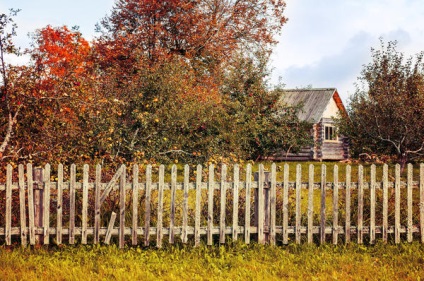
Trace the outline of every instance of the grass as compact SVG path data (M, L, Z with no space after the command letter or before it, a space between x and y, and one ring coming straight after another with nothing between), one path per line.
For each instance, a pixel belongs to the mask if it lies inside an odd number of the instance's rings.
M129 248L121 250L114 246L66 246L59 248L22 249L17 247L13 249L0 247L0 275L2 280L170 280L314 280L420 280L424 274L424 245L416 243L410 244L378 244L374 246L367 246L354 244L333 246L329 245L320 246L312 245L295 245L272 247L255 244L247 245L239 243L223 246L202 246L197 248L182 245L168 246L161 250L150 248Z

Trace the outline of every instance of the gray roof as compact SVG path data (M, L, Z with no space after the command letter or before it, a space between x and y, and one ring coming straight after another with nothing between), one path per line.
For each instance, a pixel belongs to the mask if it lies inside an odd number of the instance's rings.
M333 96L337 91L335 88L324 88L320 89L299 89L285 90L281 98L282 106L291 106L304 105L298 115L299 119L307 121L313 123L317 123L321 118L329 102Z

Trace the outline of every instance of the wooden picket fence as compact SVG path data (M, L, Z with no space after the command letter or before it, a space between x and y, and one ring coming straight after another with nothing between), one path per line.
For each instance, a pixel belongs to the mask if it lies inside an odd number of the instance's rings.
M211 245L241 238L248 244L253 239L262 244L314 243L348 243L354 240L358 243L375 243L377 239L399 243L404 240L411 243L415 238L424 243L424 164L420 164L419 181L413 181L413 166L408 164L406 181L402 181L400 167L396 164L393 181L389 181L388 165L383 165L381 181L376 181L376 165L370 167L368 183L364 179L364 168L359 164L356 183L352 181L351 166L346 165L345 182L339 182L339 168L334 164L332 182L327 182L327 165L320 165L320 182L314 182L316 166L311 164L307 173L308 181L302 181L301 165L296 166L295 182L289 182L289 168L287 164L278 173L276 164L272 164L269 172L260 164L257 172L253 174L251 164L241 168L234 164L232 179L227 181L227 166L223 165L217 169L212 165L206 168L198 165L196 171L190 171L189 166L185 164L182 183L177 181L177 166L172 166L169 183L165 182L165 168L162 164L153 174L151 165L147 165L143 175L144 181L140 182L139 165L133 165L131 174L123 164L108 183L102 183L102 166L96 166L94 181L90 181L88 164L83 166L82 175L77 176L76 165L70 165L69 180L65 182L63 165L59 165L55 175L51 175L51 167L48 163L44 168L33 168L29 163L26 168L21 164L16 172L9 164L6 170L6 183L0 185L0 205L5 209L0 219L0 240L7 245L19 243L23 245L75 243L110 243L113 238L121 248L127 244L148 246L151 242L162 248L165 236L171 244L176 242ZM104 207L105 202L109 202L109 208ZM117 216L120 224L115 226ZM245 180L240 181L242 172ZM277 175L283 180L277 182ZM214 179L219 175L219 181Z

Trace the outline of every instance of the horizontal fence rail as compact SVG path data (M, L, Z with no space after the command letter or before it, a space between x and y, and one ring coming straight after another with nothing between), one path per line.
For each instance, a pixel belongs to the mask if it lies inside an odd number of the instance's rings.
M174 164L167 174L165 166L144 166L134 165L130 170L123 164L107 182L102 181L102 167L98 164L92 172L86 164L80 170L74 165L70 166L65 178L64 167L59 165L53 174L49 163L43 168L34 168L29 163L26 167L19 165L17 171L9 164L6 169L6 182L0 186L0 243L30 245L56 243L80 244L117 243L122 249L126 245L155 245L160 248L165 243L191 243L197 247L201 242L210 245L243 239L246 244L253 240L261 244L316 243L348 243L352 241L374 244L376 240L400 242L418 240L424 244L424 163L416 171L411 164L407 165L406 176L401 177L401 168L397 164L391 174L387 165L379 167L373 165L366 169L360 165L354 168L348 165L342 173L336 164L329 173L326 165L309 165L307 171L303 171L300 163L291 171L286 163L283 167L272 164L268 172L261 163L255 173L250 164L244 166L198 166L191 170L188 164L180 172Z

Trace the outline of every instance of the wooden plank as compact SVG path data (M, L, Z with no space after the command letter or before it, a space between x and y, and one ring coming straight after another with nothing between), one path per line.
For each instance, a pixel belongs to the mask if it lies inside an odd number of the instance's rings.
M301 184L302 186L301 178L302 174L301 173L301 165L297 163L296 170L296 181L295 185L296 191L296 202L295 227L295 238L296 244L300 244L301 240L301 215L302 217L301 210Z
M213 243L213 207L214 187L215 183L214 180L214 165L210 163L209 167L208 188L208 208L207 229L207 245L212 245Z
M182 234L181 239L184 244L188 242L188 209L189 189L189 166L187 163L184 167L184 174L183 195L183 215Z
M270 197L270 218L269 237L269 241L271 245L275 245L276 243L276 177L277 179L276 164L272 162L271 169L271 176Z
M170 212L170 216L169 237L169 243L172 244L175 242L175 222L176 202L176 196L177 176L177 168L175 164L172 166L171 173L171 193Z
M326 165L323 164L321 167L321 193L320 220L320 243L323 244L325 243L325 236L326 216L326 201L325 203L326 197Z
M36 232L35 239L35 243L40 246L42 242L43 226L43 204L44 200L43 193L44 195L43 182L43 170L41 167L37 167L32 170L34 182L37 188L34 187L34 225ZM41 232L37 232L38 229L41 229Z
M334 164L333 177L333 225L332 229L333 239L333 244L336 245L338 244L338 232L339 224L338 226L339 206L339 191L339 185L338 170L338 166Z
M144 237L144 244L145 246L149 246L150 242L150 234L149 236L150 230L150 223L151 209L150 205L151 197L152 174L152 167L149 163L146 168L146 178L145 199L145 216Z
M396 163L395 170L395 243L400 243L400 231L401 227L400 216L400 204L401 178L400 165Z
M164 184L165 171L165 167L164 165L160 165L159 170L159 176L158 197L158 203L157 224L157 247L160 248L162 247L163 233L163 204L164 188L165 182Z
M21 163L18 167L19 184L19 188L20 210L20 227L21 245L26 247L27 243L27 237L28 233L26 225L26 211L25 190L25 176L24 167Z
M70 199L70 211L69 232L69 244L74 244L75 242L75 205L76 193L75 195L76 189L76 165L72 163L70 170L70 189L69 193Z
M264 226L265 220L265 215L264 188L264 180L265 182L264 173L264 165L259 163L258 189L257 194L258 194L257 198L258 202L255 202L257 208L254 208L257 210L257 214L258 242L260 244L265 244Z
M413 238L413 217L412 219L413 211L412 213L413 199L412 197L413 195L412 191L413 187L413 182L412 184L413 178L413 167L411 163L410 162L407 166L407 242L412 242Z
M132 241L132 245L137 245L138 243L138 216L139 184L139 168L138 164L134 164L132 168L133 173L132 178L132 227L131 231Z
M33 171L32 164L28 163L27 166L27 175L28 195L28 217L29 227L30 245L35 245L35 223L34 204L34 192L33 187L34 189L33 182Z
M83 169L83 188L82 209L82 227L81 240L81 244L87 244L87 224L88 204L88 191L89 171L89 166L88 164L84 164Z
M12 166L8 163L6 170L6 203L5 230L5 239L6 245L11 245L11 239L12 217L12 176L13 170Z
M383 173L382 177L383 187L383 208L382 212L383 217L382 228L382 238L383 242L387 243L388 235L388 165L384 163L383 168Z
M105 237L104 244L108 245L110 244L110 240L111 238L112 232L115 222L117 214L114 212L112 212Z
M371 165L371 170L370 181L371 179L370 186L370 234L369 232L370 238L370 244L375 244L376 226L375 222L376 202L376 167L373 163L373 165Z
M119 191L120 195L119 194L120 202L120 213L119 232L119 248L123 249L125 245L125 206L126 192L125 188L126 184L126 166L122 164L121 169L123 170L120 177L119 187Z
M59 163L58 167L58 171L57 190L57 217L56 236L56 242L58 245L62 244L63 232L63 165Z
M424 163L421 163L420 166L420 177L419 181L420 199L420 205L419 203L420 209L420 229L421 243L424 243Z
M44 185L43 188L44 189L43 196L43 232L44 244L48 246L50 238L49 236L50 222L50 179L51 169L50 164L46 164L45 167L43 175L43 181Z
M363 166L359 164L358 171L358 220L357 225L357 240L358 244L362 244L363 242L363 211L364 205L363 192L364 188L363 177Z
M225 229L226 221L225 223L226 209L226 185L227 167L224 163L221 168L221 174L220 195L220 226L219 230L220 238L220 242L221 244L225 243Z
M288 244L288 203L289 183L289 166L287 163L284 165L283 184L283 244Z
M99 243L100 239L99 230L100 232L100 218L101 206L100 202L101 192L101 166L99 163L96 167L95 189L95 209L94 236L94 244L95 244Z
M118 179L124 171L124 165L121 165L121 166L112 178L108 184L107 184L103 193L100 197L100 205L103 204L104 201L107 197Z
M314 192L314 165L310 163L309 167L308 180L308 209L307 213L308 219L307 236L307 240L309 244L313 244L313 219L314 209L313 211L314 206L313 202Z
M251 206L251 191L252 185L251 181L252 173L252 168L250 162L246 167L246 180L245 178L246 185L245 206L245 230L244 228L245 234L245 243L248 244L250 243L250 236L251 218L251 214L250 210Z
M239 186L240 182L239 175L239 165L235 163L234 168L234 173L233 180L234 178L233 187L233 210L232 231L232 238L235 242L238 238L238 218L239 198Z
M351 166L347 164L346 169L346 180L345 201L345 214L346 212L345 219L345 243L350 243L351 239Z
M196 191L195 212L195 245L197 248L200 244L200 226L201 212L200 214L201 208L201 195L202 175L202 165L198 164L200 165L197 165L196 176Z

